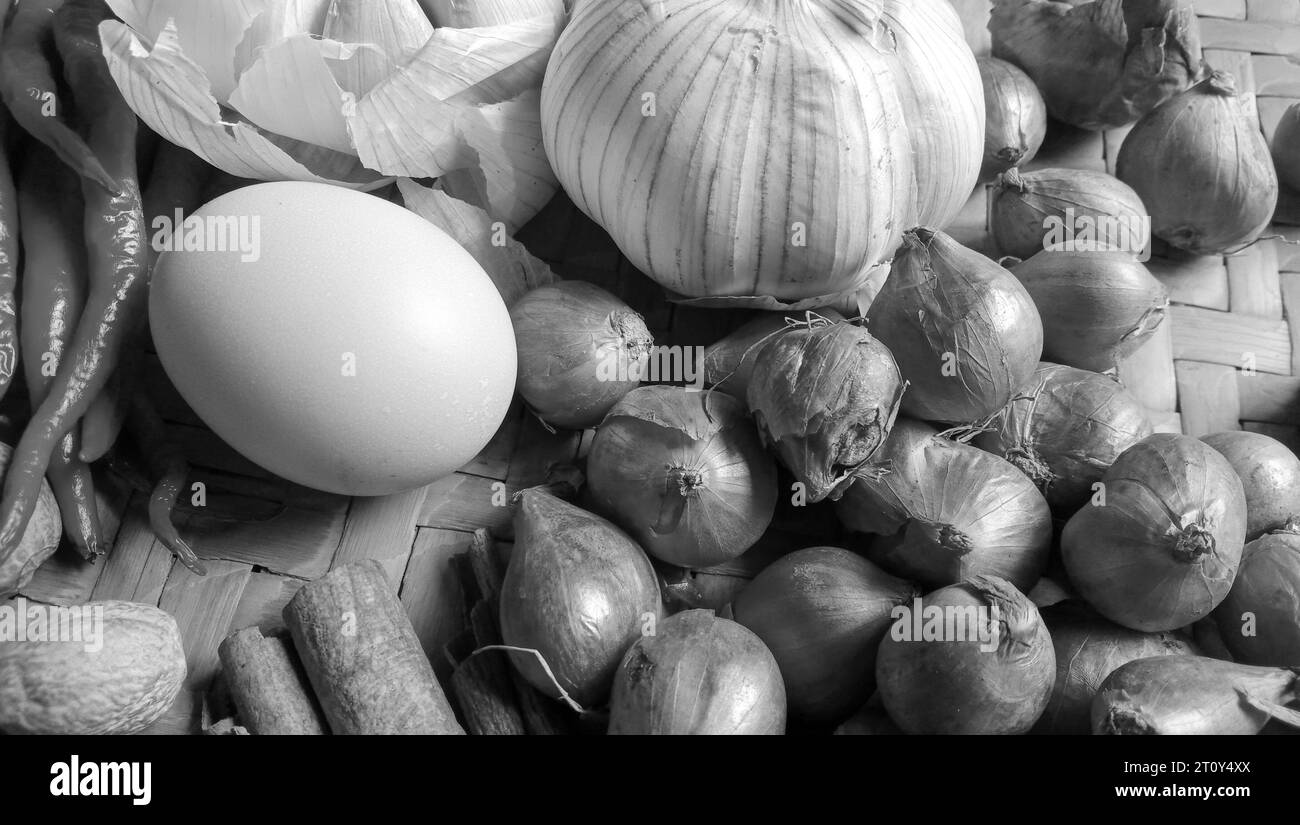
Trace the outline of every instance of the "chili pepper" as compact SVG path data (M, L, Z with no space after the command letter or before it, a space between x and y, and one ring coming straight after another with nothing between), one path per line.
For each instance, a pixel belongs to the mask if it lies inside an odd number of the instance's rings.
M7 120L0 109L0 398L4 395L12 379L17 363L19 346L14 291L17 276L19 235L19 211L13 177L6 155L5 144Z
M85 141L61 119L57 84L51 66L45 56L45 47L53 32L54 19L65 0L23 0L15 11L12 20L0 39L0 96L20 125L30 134L48 146L71 168L111 192L119 187Z
M83 415L116 366L123 343L144 316L147 296L147 243L135 158L136 118L119 93L101 53L97 26L110 15L103 3L68 0L55 15L55 41L64 62L64 73L78 108L88 126L88 144L119 184L121 190L111 194L97 185L82 183L85 208L84 232L88 254L89 292L74 338L45 398L21 437L5 480L0 508L0 570L18 546L36 503L42 480L56 446ZM0 592L13 583L0 574Z
M83 207L78 177L42 145L30 143L20 182L19 197L24 256L21 326L25 377L33 411L43 402L83 310L86 290L86 255L81 231ZM91 468L78 457L80 442L78 429L74 427L54 450L46 475L58 504L66 535L85 558L92 559L104 551Z
M109 376L104 388L92 401L80 424L80 458L87 462L97 461L104 456L113 445L121 430L129 405L129 396L123 393L122 379L131 353L129 347L124 346L118 368Z
M168 434L164 422L146 393L140 392L133 395L127 424L147 462L152 475L158 479L150 495L148 510L151 528L159 540L189 569L198 575L205 575L205 569L190 546L180 535L172 520L172 514L178 497L189 475L189 466L183 454Z

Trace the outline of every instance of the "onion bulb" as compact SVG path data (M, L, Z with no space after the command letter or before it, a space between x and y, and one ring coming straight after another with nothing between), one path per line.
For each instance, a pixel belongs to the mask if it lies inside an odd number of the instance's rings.
M1245 537L1246 509L1242 483L1226 459L1206 444L1188 436L1158 433L1142 440L1121 454L1102 477L1094 497L1068 521L1061 538L1062 557L1071 582L1082 596L1108 619L1137 630L1160 631L1184 627L1209 614L1228 594L1241 557Z
M893 624L881 645L876 664L880 696L891 719L908 734L1022 734L1029 730L1046 706L1052 690L1056 667L1052 641L1036 607L1007 581L995 577L977 576L967 581L937 590L920 599Z
M1269 668L1238 664L1199 656L1162 656L1135 660L1116 669L1101 685L1091 707L1094 734L1140 735L1255 735L1273 718L1294 726L1300 726L1300 712L1285 706L1300 699L1300 674L1293 668Z
M1277 174L1281 182L1294 191L1300 191L1300 102L1291 105L1284 113L1275 129L1271 148Z
M652 635L643 636L626 652L615 678L610 706L609 735L779 735L785 732L786 712L785 688L775 659L760 639L744 627L705 610L688 610L660 621Z
M612 408L596 432L587 461L588 488L598 510L629 532L651 555L675 565L694 568L718 564L740 555L758 540L772 519L777 494L776 465L764 450L753 425L740 402L720 392L700 392L661 384L634 389Z
M1235 659L1247 664L1277 666L1300 667L1300 522L1293 522L1287 526L1267 534L1247 544L1231 590L1214 614L1221 638Z
M1043 359L1100 373L1116 368L1119 362L1140 348L1164 320L1169 301L1167 289L1130 253L1111 251L1049 251L1041 252L1010 268L1032 297L1041 315L1044 332Z
M613 295L594 285L580 281L564 281L534 289L523 296L510 308L519 358L518 387L523 398L542 420L556 427L580 429L595 426L612 406L638 383L645 372L654 342L641 316Z
M503 643L539 653L554 676L554 682L533 653L509 652L514 666L534 687L550 697L559 698L559 687L578 703L589 707L607 698L619 662L645 626L662 615L656 574L644 552L628 536L607 521L571 505L537 488L522 491L515 516L515 541L500 595L500 624Z
M663 0L653 3L589 0L579 4L553 51L542 89L541 118L545 149L559 180L576 205L605 229L633 265L673 292L691 298L723 298L769 308L812 308L864 286L874 270L892 256L906 227L922 224L945 225L961 210L978 176L985 115L978 71L955 12L945 0L819 0L795 3L770 0Z
M1091 707L1098 688L1108 675L1121 665L1142 658L1171 655L1192 655L1197 651L1185 638L1169 633L1142 633L1111 623L1077 601L1066 601L1041 610L1053 643L1056 665L1056 678L1047 706L1034 728L1034 733L1057 734L1087 734L1091 732Z
M835 506L839 518L849 529L880 534L868 552L870 557L888 571L931 587L950 585L975 575L992 575L1008 579L1025 593L1032 588L1046 567L1052 535L1051 513L1041 493L1022 472L1003 459L969 445L938 437L930 426L901 418L877 459L880 472L864 472Z
M994 57L984 57L977 60L982 80L986 111L984 150L981 178L987 178L1032 160L1036 155L1045 137L1047 125L1046 107L1042 97L1031 78L1014 65Z
M1049 505L1059 511L1072 512L1087 502L1097 481L1122 452L1154 431L1144 407L1114 379L1097 373L1043 362L1021 391L973 442L979 447L1009 460L1040 487Z
M1270 531L1282 529L1294 518L1300 517L1300 460L1286 445L1264 434L1242 431L1228 431L1202 436L1202 440L1226 457L1243 483L1247 509L1247 540L1252 540Z
M1033 373L1042 351L1044 330L1032 298L1016 278L995 262L961 245L942 232L919 227L906 233L903 248L895 259L890 276L872 304L867 317L869 330L891 351L908 386L901 409L910 416L926 420L965 423L982 419L1002 407Z
M1168 100L1137 123L1125 138L1117 158L1117 176L1135 190L1151 213L1153 234L1176 247L1198 255L1226 254L1256 240L1271 220L1278 200L1278 180L1267 143L1256 120L1249 115L1230 75L1216 71L1190 89Z
M806 323L812 318L820 317L832 321L844 320L843 315L834 309L821 308L812 315L796 315L785 312L765 312L707 348L703 360L704 384L741 399L746 398L751 375L758 355L767 344L793 323Z
M820 323L782 333L761 350L752 372L747 400L761 436L805 488L809 502L838 497L855 472L869 460L887 436L897 413L904 388L897 366L889 350L860 326L842 322Z
M1110 249L1141 254L1149 247L1150 223L1146 208L1131 187L1106 172L1068 168L1049 168L1023 173L1013 169L998 178L992 193L989 218L992 237L1000 255L1027 259L1052 246L1074 242L1074 248Z
M1052 117L1072 125L1098 131L1129 125L1173 94L1185 89L1197 78L1202 62L1198 24L1192 0L1100 0L1084 3L1044 0L995 0L989 28L992 35L992 54L1024 69L1039 87Z
M867 560L837 547L815 547L792 552L767 567L739 594L732 608L736 620L762 638L780 667L791 712L808 719L834 721L844 718L867 700L874 688L876 651L891 622L892 611L915 594L911 585L880 570Z

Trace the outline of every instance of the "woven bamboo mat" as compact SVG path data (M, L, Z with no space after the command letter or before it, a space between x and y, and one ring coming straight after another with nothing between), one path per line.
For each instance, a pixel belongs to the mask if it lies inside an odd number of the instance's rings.
M184 508L180 527L209 568L205 578L189 573L152 537L144 513L145 497L106 471L100 481L106 532L117 536L108 560L85 565L66 547L40 569L22 596L61 605L92 599L124 599L157 604L177 616L190 668L187 689L152 733L186 733L198 730L203 696L219 669L216 646L232 630L256 624L268 633L281 627L280 610L298 587L340 565L369 557L383 562L440 677L451 670L442 648L466 626L465 610L449 559L465 550L476 527L492 529L502 554L510 553L510 493L542 481L550 464L581 459L591 433L548 433L516 404L485 451L459 472L424 489L382 498L352 499L316 492L274 477L244 459L212 434L180 399L155 360L149 372L169 423L195 468L191 481L206 485L206 506ZM1175 306L1156 336L1120 370L1124 382L1148 406L1160 429L1197 435L1226 428L1267 432L1300 451L1300 350L1291 344L1300 340L1300 247L1269 241L1231 258L1153 258L1150 268L1170 289ZM607 236L560 195L520 236L523 241L563 277L588 280L606 286L642 312L660 344L707 345L744 320L744 313L680 307L665 303L658 288L625 261ZM1300 51L1300 0L1201 0L1202 36L1208 61L1239 76L1241 88L1255 94L1262 128L1269 139L1281 113L1300 98L1300 66L1282 56ZM852 546L825 505L794 509L785 496L772 528L756 548L727 566L695 575L698 588L719 601L772 557L801 546L834 543ZM1112 170L1124 131L1094 134L1054 127L1039 157L1027 167L1066 166ZM980 188L949 232L962 243L987 251L987 192ZM1276 231L1300 240L1300 227L1278 227Z

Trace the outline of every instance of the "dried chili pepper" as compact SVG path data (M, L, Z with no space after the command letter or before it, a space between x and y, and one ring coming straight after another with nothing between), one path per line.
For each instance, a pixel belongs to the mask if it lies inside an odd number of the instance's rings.
M151 528L159 540L189 569L198 575L205 575L205 569L190 546L180 535L171 519L178 496L185 486L189 473L189 466L183 454L168 434L164 422L146 393L140 392L133 395L127 425L149 466L150 473L157 481L150 494L148 512Z

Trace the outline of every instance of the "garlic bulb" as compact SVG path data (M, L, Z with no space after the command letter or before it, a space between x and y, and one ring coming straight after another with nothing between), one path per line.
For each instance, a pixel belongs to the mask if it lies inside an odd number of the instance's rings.
M1103 130L1128 125L1173 95L1186 89L1199 75L1202 60L1198 24L1192 0L1097 0L1085 3L1044 0L995 0L989 28L992 34L992 54L1022 68L1038 86L1053 117L1084 129Z
M1266 141L1253 118L1247 114L1230 75L1215 70L1208 78L1158 107L1136 124L1124 141L1117 159L1117 177L1132 187L1151 213L1151 233L1176 247L1199 255L1226 254L1255 240L1268 225L1276 207L1279 190L1278 179Z
M578 5L552 56L542 91L542 133L552 166L575 204L608 231L631 262L674 293L695 298L722 298L773 308L814 308L861 287L899 246L903 230L920 222L942 226L960 210L977 178L983 135L983 97L977 69L955 11L943 0L662 0L652 3L621 0L588 0Z

